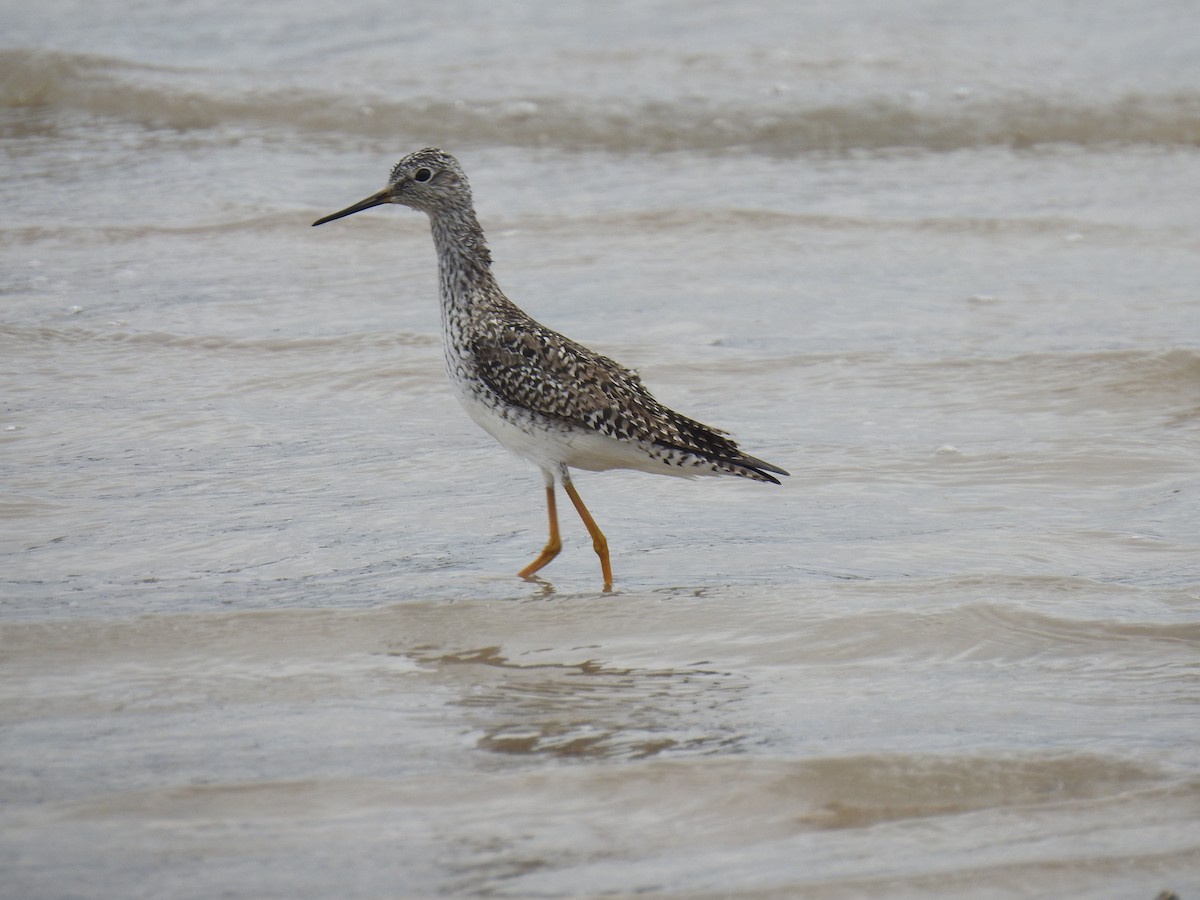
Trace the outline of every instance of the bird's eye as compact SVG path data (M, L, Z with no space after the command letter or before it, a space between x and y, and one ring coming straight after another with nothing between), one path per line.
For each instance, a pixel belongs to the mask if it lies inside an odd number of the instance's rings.
M421 167L416 170L413 175L413 180L417 182L428 182L433 177L433 173L431 169L425 167Z

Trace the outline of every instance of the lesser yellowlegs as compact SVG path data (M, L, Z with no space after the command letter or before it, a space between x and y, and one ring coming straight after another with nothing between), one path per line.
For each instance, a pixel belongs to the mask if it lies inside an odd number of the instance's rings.
M444 348L448 375L459 399L472 419L507 449L537 465L544 475L550 538L539 556L517 574L528 579L555 558L561 550L554 485L561 483L590 534L601 565L605 590L611 590L612 576L607 542L572 483L569 468L596 471L619 468L674 475L733 475L776 484L787 471L743 452L725 432L703 425L656 402L636 373L539 324L507 299L491 274L491 258L474 209L469 183L457 159L441 150L428 148L402 158L392 170L386 188L355 204L312 223L320 224L384 204L400 204L429 214L438 259Z

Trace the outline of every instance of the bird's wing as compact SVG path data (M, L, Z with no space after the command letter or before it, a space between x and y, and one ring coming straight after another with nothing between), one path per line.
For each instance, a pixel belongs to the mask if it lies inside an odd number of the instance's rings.
M622 440L656 444L719 459L734 460L746 458L724 432L678 414L656 401L633 371L527 319L512 319L493 322L475 334L471 345L482 379L506 402Z

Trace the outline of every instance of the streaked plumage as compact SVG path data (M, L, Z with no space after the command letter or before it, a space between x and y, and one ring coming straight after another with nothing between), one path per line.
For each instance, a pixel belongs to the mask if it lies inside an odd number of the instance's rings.
M346 209L316 221L316 225L389 202L407 206L428 213L438 258L444 344L448 375L470 417L507 448L541 467L545 478L550 520L550 541L536 561L518 573L527 578L551 560L560 550L554 495L555 480L563 484L589 530L602 565L606 589L612 587L607 545L571 483L569 468L599 471L618 467L685 476L730 474L776 484L785 470L742 452L726 433L679 414L656 401L635 372L537 323L505 297L492 276L490 254L475 214L468 181L458 161L443 151L429 148L407 156L394 167L385 189Z

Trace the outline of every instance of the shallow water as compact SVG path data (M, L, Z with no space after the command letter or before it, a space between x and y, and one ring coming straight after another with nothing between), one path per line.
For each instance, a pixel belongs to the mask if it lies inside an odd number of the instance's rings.
M1200 40L1187 3L1096 3L1081 11L1026 2L697 5L448 4L414 11L354 0L347 4L40 5L8 13L0 59L2 569L0 573L0 858L12 896L39 897L1112 897L1200 894L1200 759L1196 751L1200 689L1200 206ZM465 162L506 292L540 320L638 369L662 401L735 433L748 450L793 472L783 486L582 474L577 483L613 546L617 592L606 596L583 528L564 514L566 550L535 584L512 577L545 542L540 476L473 428L443 382L429 226L413 212L386 208L311 230L310 221L377 190L398 156L441 144Z

